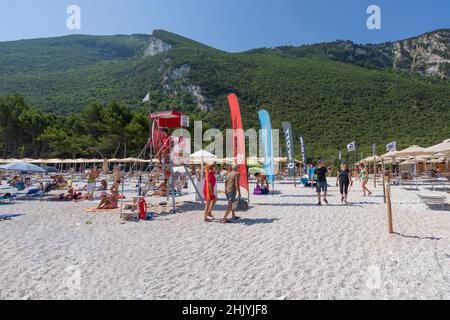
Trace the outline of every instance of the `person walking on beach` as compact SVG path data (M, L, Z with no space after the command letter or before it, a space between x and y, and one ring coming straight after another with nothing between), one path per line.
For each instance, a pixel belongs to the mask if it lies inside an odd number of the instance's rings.
M225 187L225 191L228 203L225 215L222 221L225 225L228 221L228 217L231 211L232 215L232 219L235 220L240 219L235 215L235 211L233 209L233 204L236 200L236 196L241 198L240 186L239 182L241 177L237 171L237 165L233 165L229 167L229 171L226 178Z
M93 198L96 187L96 180L99 176L99 174L97 169L95 166L87 173L86 178L87 176L87 192L89 196Z
M326 168L324 165L323 161L319 160L318 163L315 176L313 178L312 184L316 183L316 190L318 198L318 206L322 205L321 198L321 194L323 191L324 195L324 201L327 205L328 203L327 196L328 186L327 179L327 175L332 172L332 168Z
M211 222L210 218L214 218L212 212L217 201L216 188L216 178L215 174L216 172L215 165L206 165L205 170L205 177L203 189L204 196L205 202L205 209L204 222Z
M349 186L353 184L351 176L351 173L347 166L345 162L341 164L341 168L339 171L337 178L337 184L340 188L341 198L341 202L348 204L347 200L348 196Z
M362 184L363 194L364 192L364 197L369 196L369 198L372 194L372 193L367 187L369 180L369 173L367 168L364 164L360 164L360 174L359 176Z

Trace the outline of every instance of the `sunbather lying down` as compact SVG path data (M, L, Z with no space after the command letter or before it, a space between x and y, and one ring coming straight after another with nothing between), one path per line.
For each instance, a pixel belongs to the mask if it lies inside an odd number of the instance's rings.
M158 190L152 193L151 196L167 197L168 187L167 183L168 183L167 179L165 179L160 185Z
M63 193L54 197L50 198L49 201L68 201L79 200L82 196L82 194L74 191L73 187L69 188L68 193L66 194Z
M95 212L103 210L113 210L118 208L118 194L114 193L113 194L109 194L106 192L102 192L99 205L97 207L90 209L88 209L88 212Z

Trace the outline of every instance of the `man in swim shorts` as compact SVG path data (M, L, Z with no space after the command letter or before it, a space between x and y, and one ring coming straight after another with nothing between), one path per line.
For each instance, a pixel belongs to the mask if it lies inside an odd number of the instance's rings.
M87 173L86 178L87 176L87 190L88 194L93 196L96 188L96 179L98 178L99 174L95 166Z
M227 223L230 212L232 213L232 219L235 220L240 219L235 215L235 211L233 211L233 204L236 200L237 194L240 200L241 196L239 180L240 182L240 176L237 170L237 165L233 165L229 167L229 171L226 178L225 187L225 191L228 203L225 215L222 221L223 223Z
M324 195L324 201L327 205L328 204L327 197L328 186L327 179L327 175L333 170L330 168L326 168L324 165L323 161L319 160L318 165L316 170L316 174L312 181L313 185L316 180L316 190L318 198L318 206L322 206L321 199L321 194L323 191Z

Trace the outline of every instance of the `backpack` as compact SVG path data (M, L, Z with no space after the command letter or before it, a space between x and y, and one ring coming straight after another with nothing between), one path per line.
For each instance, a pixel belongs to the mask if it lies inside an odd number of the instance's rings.
M239 199L239 200L234 203L233 202L233 207L234 211L243 212L245 212L249 210L249 205L247 201L242 199Z

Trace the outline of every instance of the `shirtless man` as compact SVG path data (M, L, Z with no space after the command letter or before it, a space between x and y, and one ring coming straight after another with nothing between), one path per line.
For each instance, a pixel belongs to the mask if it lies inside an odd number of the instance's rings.
M91 196L93 197L94 196L94 192L96 188L96 180L99 176L99 173L96 167L93 167L87 174L86 176L87 180L87 193Z
M113 172L113 176L114 182L110 190L113 194L118 194L119 192L120 186L122 182L122 172L120 167L118 166L114 166Z
M228 223L228 217L231 212L232 216L232 220L237 220L240 218L235 216L235 212L233 209L233 205L236 200L236 197L241 198L240 183L240 176L237 170L238 169L237 165L233 165L229 167L229 171L226 178L225 187L226 196L228 203L224 218L221 220L224 224Z

